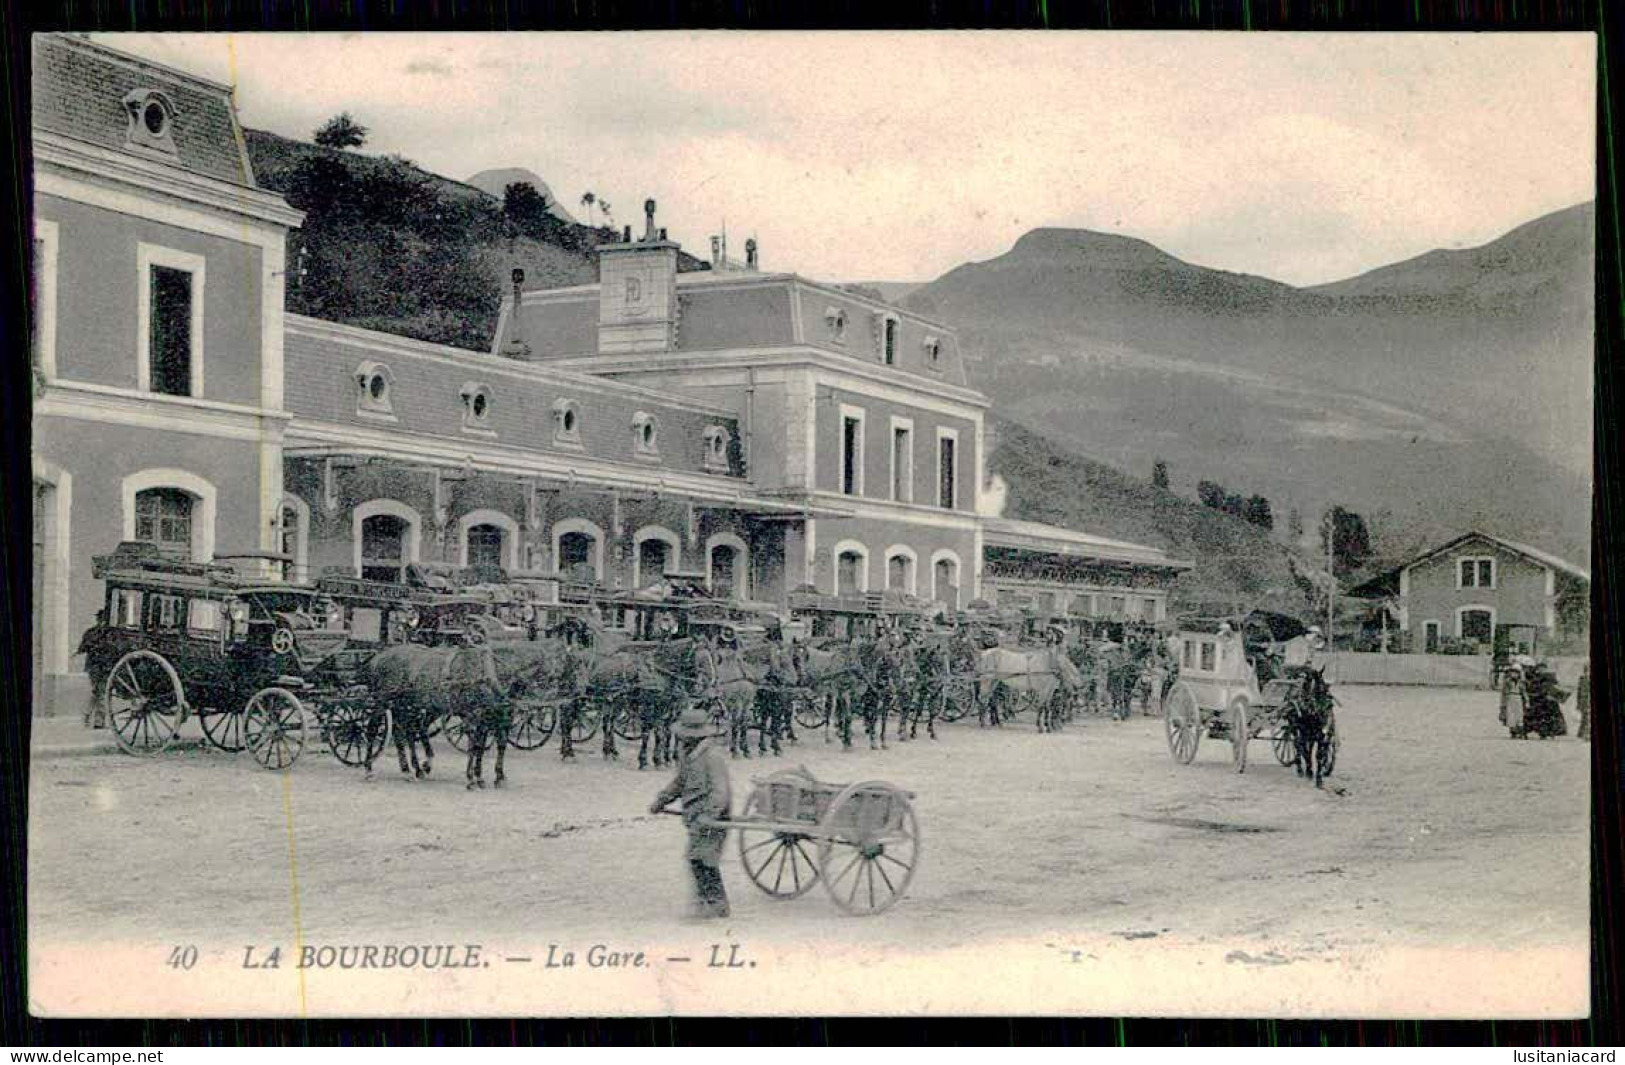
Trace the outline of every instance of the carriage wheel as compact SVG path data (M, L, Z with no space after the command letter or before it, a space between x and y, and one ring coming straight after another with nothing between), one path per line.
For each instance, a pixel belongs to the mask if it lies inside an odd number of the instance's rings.
M1325 743L1321 755L1321 770L1322 776L1329 776L1333 771L1340 742L1337 734L1335 716L1334 712L1329 711L1325 731Z
M1236 773L1244 773L1247 765L1247 747L1251 737L1248 704L1246 698L1238 696L1230 705L1228 722L1232 752L1232 762Z
M304 706L294 694L282 688L271 687L260 690L248 702L244 711L244 734L247 747L257 762L268 769L279 771L290 768L303 750L305 739Z
M443 731L445 739L455 750L465 754L469 752L472 740L471 733L467 720L462 713L454 711L444 715L443 722Z
M153 651L137 650L122 656L110 672L104 689L108 719L118 745L126 753L136 755L156 754L168 748L174 739L185 711L184 692L175 670L165 658Z
M509 742L518 749L528 751L540 749L547 743L556 728L558 713L556 706L550 703L541 702L521 701L514 707Z
M245 749L243 712L239 711L224 711L200 708L198 712L199 721L206 740L217 749L229 753L238 753Z
M1292 726L1283 722L1275 727L1272 737L1272 748L1275 758L1282 767L1291 767L1296 760L1296 741Z
M975 701L975 683L973 678L961 675L951 675L944 680L941 689L941 703L938 714L939 718L947 722L954 722L962 719L973 709Z
M1194 695L1187 686L1176 682L1164 703L1165 732L1171 756L1180 764L1189 764L1194 758L1199 747L1202 732L1199 712Z
M821 879L834 902L846 912L868 916L887 910L901 898L919 865L920 837L916 815L908 796L888 783L872 781L849 785L833 802L818 829L821 839L818 856Z
M644 716L639 705L635 701L616 705L613 710L613 720L609 723L616 736L628 742L640 742L645 735Z
M570 722L570 737L572 744L582 744L592 739L599 731L603 711L596 702L583 701Z
M775 900L789 900L803 895L819 881L819 871L811 838L805 834L760 828L740 827L738 831L738 843L741 862L748 876L757 887ZM761 793L752 791L746 804L742 819L767 819L767 813Z
M798 695L795 701L794 717L797 724L808 730L823 728L830 720L830 707L827 694L819 690Z
M369 765L382 753L389 734L389 715L384 708L366 703L341 703L328 710L323 723L323 736L331 752L343 764L357 767Z

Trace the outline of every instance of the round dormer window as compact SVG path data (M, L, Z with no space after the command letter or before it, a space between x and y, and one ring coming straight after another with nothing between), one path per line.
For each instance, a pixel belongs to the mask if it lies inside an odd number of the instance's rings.
M574 408L566 408L563 413L562 418L562 428L565 433L575 433L577 426L577 416Z
M471 408L473 416L476 420L483 420L487 414L488 408L488 400L485 392L476 392L471 399Z
M652 423L645 422L640 429L642 443L646 447L652 447L655 437L655 431Z
M373 401L378 402L383 401L387 392L387 381L382 373L373 373L368 383L368 392Z
M155 137L160 137L165 134L169 120L166 110L159 101L149 99L143 108L142 121L148 133Z

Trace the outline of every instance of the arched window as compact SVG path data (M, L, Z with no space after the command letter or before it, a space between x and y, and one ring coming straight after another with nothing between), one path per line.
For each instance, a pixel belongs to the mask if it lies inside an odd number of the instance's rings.
M957 610L959 605L959 561L956 555L945 551L940 551L933 555L932 567L933 575L932 599L944 604L950 609Z
M843 596L850 596L865 593L868 589L868 551L862 544L855 541L841 541L833 549L836 566L835 594Z
M900 591L911 596L916 594L915 568L917 556L911 549L902 545L895 545L886 551L886 589Z
M730 533L717 533L707 543L706 550L708 586L714 595L720 598L748 599L750 595L749 580L749 551L744 541Z
M680 542L676 534L662 527L650 525L640 528L634 533L633 542L635 546L634 559L633 588L647 587L659 581L666 572L680 567Z
M193 542L193 496L177 488L161 487L140 491L135 498L135 540L157 545L160 550L189 557Z
M418 560L419 531L422 521L415 510L394 500L380 499L361 504L352 512L356 573L366 579L397 582L403 579L405 566Z
M642 410L635 412L631 425L633 433L634 454L646 457L654 457L659 455L659 429L658 418Z
M470 527L467 536L467 565L472 568L487 569L502 569L504 557L503 551L505 531L496 525L483 524Z
M457 521L457 539L460 565L485 570L489 578L501 578L497 571L517 568L519 526L515 520L500 510L479 509L463 514Z
M362 565L361 576L366 579L384 581L400 581L406 562L406 540L408 524L404 519L391 515L383 514L364 519L362 526Z
M553 555L557 571L565 579L586 582L603 581L603 531L596 525L582 518L571 518L557 522L553 528Z
M303 581L309 578L308 561L309 507L297 496L289 494L284 496L278 512L278 535L277 550L288 557L289 561L283 563L283 579L290 581Z
M211 483L185 469L145 469L126 476L121 485L122 513L122 539L144 541L158 545L160 549L186 555L195 561L205 561L213 557L217 491Z

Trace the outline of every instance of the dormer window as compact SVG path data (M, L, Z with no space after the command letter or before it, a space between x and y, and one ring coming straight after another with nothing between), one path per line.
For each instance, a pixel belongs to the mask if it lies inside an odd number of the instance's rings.
M829 305L826 309L824 317L831 339L836 343L845 344L847 322L847 317L843 309Z
M928 336L923 343L927 365L934 368L939 366L941 351L941 339L935 336Z
M492 398L489 386L473 381L464 383L460 391L464 407L463 427L467 430L490 432L490 421Z
M560 398L553 403L554 432L553 438L556 445L578 448L582 447L580 414L575 401L565 398Z
M703 465L709 471L725 471L728 467L728 447L731 435L726 427L719 425L711 425L705 431Z
M393 373L387 365L380 362L368 360L359 364L354 373L356 385L356 400L358 414L393 417L392 400Z
M631 424L633 434L634 454L645 457L658 457L658 421L655 416L643 411L636 411Z
M177 151L172 135L173 123L176 113L173 102L164 92L154 89L137 89L127 94L123 99L129 122L126 133L127 144L173 156Z

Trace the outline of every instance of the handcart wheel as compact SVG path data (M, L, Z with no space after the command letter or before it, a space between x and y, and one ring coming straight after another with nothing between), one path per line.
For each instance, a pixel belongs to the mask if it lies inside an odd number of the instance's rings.
M266 768L275 771L287 770L296 762L304 747L305 729L303 706L293 693L281 688L271 687L260 690L249 701L244 710L244 733L247 746L256 761Z
M913 877L920 859L920 838L917 818L908 794L885 782L871 781L848 786L833 802L818 829L821 840L817 859L822 880L834 903L851 914L870 915L886 911L901 898Z
M811 837L805 834L761 828L740 827L737 831L740 859L747 875L759 889L776 900L789 900L803 895L819 881L819 870ZM750 793L741 820L771 820L762 791L756 790Z
M151 650L131 651L119 659L108 676L105 686L105 699L109 722L119 747L128 754L151 755L167 749L173 741L185 712L184 694L178 675L166 659Z
M1165 731L1171 756L1180 764L1189 764L1194 758L1199 747L1202 732L1199 712L1194 695L1185 684L1176 682L1164 702Z

